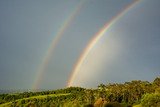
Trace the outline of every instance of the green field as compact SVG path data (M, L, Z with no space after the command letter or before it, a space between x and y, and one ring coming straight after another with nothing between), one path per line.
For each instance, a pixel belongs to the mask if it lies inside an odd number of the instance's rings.
M105 84L100 84L97 88L93 89L89 89L78 87L71 87L63 89L45 91L37 92L27 92L11 94L0 94L0 107L112 107L152 107L160 107L160 78L158 77L152 82L136 80L128 82L121 84L116 83L112 84L108 84L104 85Z
M26 98L22 98L22 99L15 100L15 102L21 102L23 100L31 100L31 101L35 99L44 99L48 97L52 97L65 96L69 95L70 93L66 94L56 94L42 95L34 96ZM4 103L0 105L0 107L7 107L11 105L13 103L11 102L6 102L8 103Z

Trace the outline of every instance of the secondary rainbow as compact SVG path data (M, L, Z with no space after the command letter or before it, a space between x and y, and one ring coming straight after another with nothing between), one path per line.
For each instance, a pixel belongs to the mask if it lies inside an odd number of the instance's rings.
M111 28L112 25L119 19L124 15L132 8L138 3L142 0L134 0L134 1L125 7L116 15L108 22L98 31L100 32L97 32L89 42L88 44L81 54L79 58L74 66L72 71L71 74L71 75L67 83L67 87L68 87L72 86L73 82L75 79L78 72L79 72L82 65L87 56L92 49L104 34L109 28Z
M82 7L84 3L84 1L81 1L71 14L64 22L53 39L47 50L46 54L43 59L42 62L39 67L37 73L37 77L35 79L34 83L32 87L33 90L37 90L39 87L42 80L44 74L51 58L53 56L54 50L61 37L62 37L67 29L75 18L82 8Z

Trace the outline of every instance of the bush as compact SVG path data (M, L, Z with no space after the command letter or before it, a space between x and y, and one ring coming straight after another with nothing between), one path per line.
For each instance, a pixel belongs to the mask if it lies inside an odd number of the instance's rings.
M84 105L84 107L94 107L94 105L92 104L88 104Z
M160 107L160 94L154 93L152 94L145 94L141 101L142 107Z
M111 103L107 103L103 106L106 107L122 107L120 103L116 102L109 102Z

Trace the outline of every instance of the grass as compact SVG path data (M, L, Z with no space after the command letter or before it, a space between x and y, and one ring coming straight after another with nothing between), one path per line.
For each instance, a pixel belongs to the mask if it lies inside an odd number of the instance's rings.
M132 106L135 107L142 107L141 104L137 104L139 105Z
M65 96L71 94L69 93L65 94L56 94L44 95L32 96L33 97L24 98L16 100L15 101L15 102L19 102L19 101L31 99L31 100L36 98L37 99L43 99L48 97L52 97ZM8 107L8 105L12 104L12 102L8 102L6 103L0 104L0 107Z

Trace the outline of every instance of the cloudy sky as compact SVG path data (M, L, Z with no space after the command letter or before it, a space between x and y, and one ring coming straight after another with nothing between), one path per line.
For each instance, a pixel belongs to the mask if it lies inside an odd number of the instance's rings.
M135 0L82 0L84 1L76 0L4 0L0 0L0 89L33 89L36 80L40 80L38 88L41 89L51 89L64 88L66 85L74 66L88 43L99 30L109 21L128 5L132 3ZM156 76L160 76L160 0L142 0L129 10L110 27L90 52L81 67L74 81L74 85L85 87L96 87L99 83L120 82L133 80L137 79L142 80L152 81ZM47 54L48 50L51 45L53 40L56 38L57 34L68 20L68 24L63 32L56 45L46 66L42 76L38 77L43 61Z

